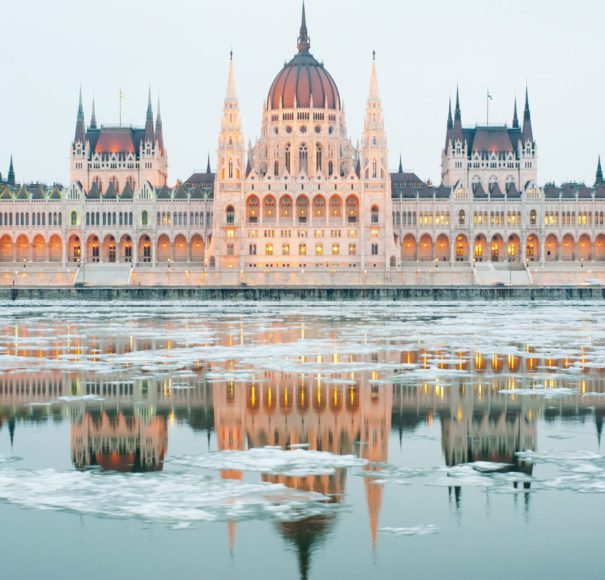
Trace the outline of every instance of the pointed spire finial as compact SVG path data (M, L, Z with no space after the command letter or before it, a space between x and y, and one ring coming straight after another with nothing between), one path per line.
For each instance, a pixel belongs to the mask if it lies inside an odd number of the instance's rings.
M517 108L517 99L515 96L514 105L514 111L513 122L512 127L516 129L520 128L519 127L518 115Z
M376 50L373 50L373 59L375 62L376 58Z
M8 173L7 182L9 186L14 186L15 184L15 175L13 163L13 157L11 153L9 169Z
M298 47L299 53L307 53L310 48L310 38L309 38L306 20L306 11L305 4L304 0L303 0L302 9L302 17L300 30L298 40Z
M90 124L90 128L93 129L97 129L96 112L95 104L95 100L93 96L92 105L92 110Z
M151 87L149 84L148 93L148 97L147 114L147 118L149 119L153 119L152 105L151 94Z
M455 116L456 120L461 118L461 114L459 96L459 88L457 84L456 93L456 99L455 112Z
M603 184L604 183L602 167L601 162L601 157L599 154L598 159L597 171L596 174L595 187Z
M211 173L210 154L210 153L208 153L207 164L206 173L209 174Z
M74 143L79 142L84 143L85 135L85 128L84 113L82 101L82 89L80 85L79 94L79 99L77 117L76 130L75 132Z
M447 124L448 128L453 128L452 108L452 104L451 95L449 99L448 112L448 119Z
M402 155L400 152L399 167L399 173L402 174L403 174L403 168Z

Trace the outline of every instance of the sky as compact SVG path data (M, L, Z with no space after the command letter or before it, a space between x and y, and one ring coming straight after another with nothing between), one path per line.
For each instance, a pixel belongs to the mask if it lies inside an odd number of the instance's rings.
M5 176L12 153L18 181L69 182L69 148L74 135L79 86L83 92L87 123L94 95L98 123L117 124L119 116L119 91L124 92L123 123L143 126L149 86L155 102L160 96L166 146L168 150L170 184L204 168L209 153L214 166L231 47L233 51L245 138L253 141L259 135L263 103L274 78L295 52L302 0L22 0L3 3L2 86L0 93L0 170ZM605 153L605 113L602 30L605 19L605 2L596 0L307 0L307 17L313 55L323 62L336 81L346 108L349 134L355 144L362 130L373 49L376 53L392 169L396 170L400 153L406 170L439 183L449 98L459 85L463 125L486 123L486 92L491 91L490 123L511 123L515 94L522 110L526 83L529 88L534 134L539 150L539 182L575 180L593 184L598 154Z

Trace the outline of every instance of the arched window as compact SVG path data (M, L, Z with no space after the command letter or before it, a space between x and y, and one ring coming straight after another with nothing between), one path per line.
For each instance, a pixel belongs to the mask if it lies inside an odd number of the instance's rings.
M309 202L307 198L303 195L298 198L296 202L297 218L299 223L307 223L308 210Z
M291 148L290 144L287 144L285 150L285 167L287 172L291 174Z
M333 174L334 170L334 166L332 161L329 161L328 166L328 175L331 177Z
M377 173L378 175L377 168L377 161L374 159L372 162L372 178L375 179L377 178Z
M465 223L465 212L464 210L460 210L458 214L458 219L459 225L464 225Z
M530 212L530 225L534 225L535 226L537 222L537 213L535 209L532 209Z
M233 224L235 221L235 211L233 206L229 205L226 209L226 223L229 224Z
M323 167L323 150L321 144L318 144L316 148L316 169L318 172L322 171Z
M230 158L228 164L228 177L229 179L233 179L234 174L233 169L233 162Z
M313 203L313 216L316 218L326 218L326 207L325 200L320 194L314 198Z
M342 217L342 203L341 198L337 195L333 195L330 199L330 218L338 218Z
M269 195L264 198L263 211L263 215L264 219L271 220L275 218L276 212L276 202L274 196Z
M70 223L72 227L77 226L78 216L76 211L72 211L70 215Z
M279 176L279 162L277 161L275 161L274 166L274 175L275 177Z
M379 222L379 209L377 205L373 205L371 209L371 223L376 224Z
M358 221L359 213L359 202L356 196L352 195L347 198L346 203L347 222L351 223L355 223Z
M299 171L301 172L308 173L308 152L306 144L302 144L299 151Z
M292 218L292 200L289 196L285 196L280 199L280 217L285 218Z
M260 204L258 198L255 196L251 196L247 202L247 221L250 223L257 223L258 221Z

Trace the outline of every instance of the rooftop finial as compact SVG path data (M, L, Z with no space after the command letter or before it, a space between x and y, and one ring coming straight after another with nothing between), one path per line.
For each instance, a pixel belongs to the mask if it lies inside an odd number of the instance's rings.
M400 152L399 167L399 173L402 174L403 174L403 166L402 155Z
M306 13L305 4L304 0L303 0L302 13L302 18L299 36L298 39L298 47L299 53L305 53L309 51L310 47L310 39L308 33L306 21Z
M373 59L375 62L376 58L376 50L373 50L372 55L373 53Z
M602 167L601 162L601 157L599 154L598 159L597 171L596 174L595 187L603 184L604 183Z
M517 108L517 99L515 96L514 105L514 109L513 124L513 128L518 129L519 127L518 115Z
M95 106L95 100L93 96L92 107L92 111L90 124L90 128L92 129L96 129L97 127L96 115Z
M210 153L208 153L207 166L206 173L209 174L211 173L210 154Z

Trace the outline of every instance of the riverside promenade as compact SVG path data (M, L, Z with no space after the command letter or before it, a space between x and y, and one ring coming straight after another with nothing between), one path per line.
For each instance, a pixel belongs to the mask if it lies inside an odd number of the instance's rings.
M420 301L563 301L605 300L605 286L521 286L499 287L458 286L352 287L322 287L318 288L302 287L252 287L248 286L232 287L187 286L180 287L26 287L0 287L0 301L60 301L64 300L81 301L155 301L168 300L204 301L273 302L308 301L312 302L329 301L380 301L387 302Z

